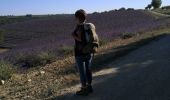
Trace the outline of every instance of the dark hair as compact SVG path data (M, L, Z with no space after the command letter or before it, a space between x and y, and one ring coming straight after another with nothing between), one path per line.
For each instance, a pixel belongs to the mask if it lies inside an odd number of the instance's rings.
M82 22L84 22L85 21L87 16L86 12L82 9L78 10L75 12L75 17L77 18Z

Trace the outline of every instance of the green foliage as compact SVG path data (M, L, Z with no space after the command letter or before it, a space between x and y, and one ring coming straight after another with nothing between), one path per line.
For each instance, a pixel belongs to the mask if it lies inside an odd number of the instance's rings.
M32 17L32 14L27 14L26 17Z
M103 38L100 38L99 42L100 46L102 46L108 43L108 40Z
M146 7L145 8L147 11L149 8L149 11L152 7L152 4L150 4Z
M22 67L29 67L27 68L34 67L43 66L52 62L55 61L55 57L56 59L55 55L54 55L50 52L40 52L40 53L32 55L26 55L26 56L22 54L18 55L18 58L16 58L17 62L16 65L18 65Z
M94 12L91 14L99 14L99 12Z
M148 6L144 8L147 10L152 8L153 7L155 9L160 8L162 3L162 0L152 0L151 4L148 4Z
M0 30L0 42L1 44L4 40L4 31L2 30Z
M151 5L155 8L154 9L160 8L161 4L162 4L162 0L152 0L152 1Z
M126 11L126 8L123 7L118 10L120 11Z
M166 9L164 10L170 9L170 6L163 6L162 9Z
M73 47L72 46L62 45L59 50L59 53L62 55L68 55L72 53L73 53Z
M134 11L136 9L132 8L128 8L127 11Z
M12 74L15 72L14 67L15 66L13 66L9 63L6 62L2 60L0 60L0 80L6 80L10 78L11 78Z
M43 65L50 63L56 60L54 59L56 58L54 54L50 52L41 52L38 56L39 60L40 58L40 63Z
M132 37L137 34L135 33L123 33L121 37L123 39L127 39Z
M20 66L25 67L35 67L39 65L40 65L39 60L37 56L38 55L29 55L25 56L19 56L17 60L17 64Z

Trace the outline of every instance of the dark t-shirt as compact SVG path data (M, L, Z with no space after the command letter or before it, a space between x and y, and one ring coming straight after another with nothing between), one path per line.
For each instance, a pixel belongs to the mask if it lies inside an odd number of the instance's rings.
M85 56L89 54L85 54L82 52L82 48L87 44L87 42L85 38L85 34L84 30L85 32L84 27L83 25L77 25L76 30L75 28L74 32L76 35L77 37L77 31L79 33L80 31L81 35L81 40L83 41L77 41L75 38L75 42L74 51L75 56Z

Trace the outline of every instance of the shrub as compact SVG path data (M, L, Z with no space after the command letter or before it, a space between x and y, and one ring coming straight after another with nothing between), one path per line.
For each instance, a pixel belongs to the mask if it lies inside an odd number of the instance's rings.
M0 30L0 42L1 44L4 40L4 31L2 30Z
M3 17L0 21L0 25L4 25L5 23L5 19Z
M146 10L150 10L152 8L152 4L150 4L146 7L145 8Z
M118 10L120 11L126 11L126 8L123 7Z
M118 11L116 8L114 11Z
M25 56L21 54L17 59L16 64L22 67L28 67L28 68L32 67L36 67L45 65L54 61L55 61L55 56L50 52L40 52L39 54L25 55Z
M127 11L134 11L136 9L132 8L128 8Z
M62 45L59 50L59 53L62 55L68 55L72 53L73 53L73 47L72 46Z
M38 56L38 57L40 60L40 64L44 65L52 62L55 61L55 55L53 53L49 52L41 52Z
M160 8L163 10L169 10L170 8L170 6L164 6Z
M26 17L32 17L32 14L27 14Z
M104 45L108 43L108 40L103 38L100 38L99 42L100 46Z
M24 55L26 56L21 56L17 58L17 64L22 67L35 67L39 65L40 65L39 60L37 55Z
M136 34L134 33L123 33L121 37L123 39L127 39L132 37Z
M15 66L11 66L13 65L9 63L2 60L0 60L0 80L6 80L10 78L11 78L12 74L15 72L14 67Z
M99 12L94 12L91 14L99 14Z

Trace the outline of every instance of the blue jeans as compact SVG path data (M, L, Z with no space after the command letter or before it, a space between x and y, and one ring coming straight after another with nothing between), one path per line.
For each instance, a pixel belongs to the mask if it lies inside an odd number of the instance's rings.
M93 57L92 54L88 54L87 56L77 56L75 57L76 63L77 66L76 66L80 76L80 80L82 87L84 87L88 84L89 85L91 85L92 81L92 74L91 70L92 58Z

